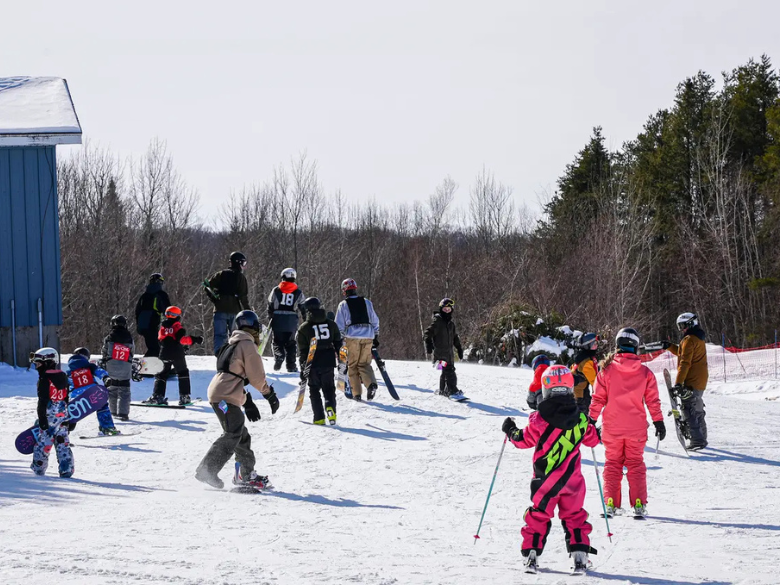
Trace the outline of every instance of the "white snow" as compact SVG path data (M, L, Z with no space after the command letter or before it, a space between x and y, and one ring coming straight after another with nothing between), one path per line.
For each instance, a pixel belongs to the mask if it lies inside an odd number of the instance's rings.
M543 351L550 355L560 356L567 349L564 343L547 336L541 336L530 345L526 350L526 356L534 352Z
M49 134L70 133L81 134L81 129L65 80L54 77L0 77L0 134Z
M395 403L381 386L375 402L358 404L339 397L339 426L313 427L308 399L301 414L293 414L295 374L270 375L281 399L281 410L273 417L264 400L257 400L264 419L249 425L260 472L271 476L276 490L255 497L216 491L194 480L195 467L221 429L207 403L183 411L133 408L130 423L117 423L124 430L143 430L135 437L80 440L79 435L96 431L95 417L82 421L72 435L76 474L70 481L57 478L55 455L46 478L35 477L29 469L31 457L16 453L12 440L35 419L35 374L0 365L0 549L0 584L52 583L89 585L111 583L240 584L394 584L633 583L647 585L677 584L776 583L780 552L780 454L780 401L750 399L780 393L777 383L715 385L706 397L711 448L686 458L671 429L657 459L651 439L647 452L650 519L642 523L622 516L612 519L613 543L607 540L589 448L582 451L583 471L588 487L585 505L593 525L592 543L599 551L588 577L570 577L561 524L554 520L538 576L523 575L519 535L528 501L532 451L507 446L478 543L473 541L503 438L500 427L505 416L514 416L522 428L528 413L522 410L532 371L457 363L459 385L472 402L456 404L432 394L440 374L427 363L386 362L402 400ZM189 358L195 396L204 396L214 367L214 358ZM133 385L134 400L151 393L151 380ZM174 380L168 388L169 400L178 396ZM221 476L228 481L233 467L228 463Z

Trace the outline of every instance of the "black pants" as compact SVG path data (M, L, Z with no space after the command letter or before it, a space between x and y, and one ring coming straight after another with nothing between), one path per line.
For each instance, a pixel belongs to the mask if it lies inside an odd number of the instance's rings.
M158 338L158 333L157 329L152 331L138 331L144 338L147 349L146 353L143 355L146 357L158 357L160 350L160 344Z
M292 371L296 369L296 353L297 349L295 336L295 332L278 332L274 331L273 336L273 350L276 364L280 366L286 360L286 366L288 371Z
M228 410L224 413L217 403L210 403L219 420L223 433L212 445L199 465L198 470L204 470L210 475L217 475L234 454L240 466L241 477L247 477L254 470L256 461L251 446L251 437L245 425L245 418L241 408L235 405L226 404Z
M191 392L189 373L185 357L186 356L182 355L172 360L163 360L164 367L161 373L155 376L154 391L154 395L166 395L167 379L171 376L174 371L178 377L179 392L180 396L189 395Z
M440 376L439 387L439 392L441 395L448 396L458 393L457 384L457 377L454 364L448 362L447 366L443 368Z
M705 405L703 399L703 395L704 391L693 390L693 395L689 400L683 401L681 405L685 415L690 437L691 444L696 445L707 445L707 429L705 417Z
M325 413L320 391L324 397L324 406L333 408L334 412L336 411L336 402L335 391L334 370L333 366L313 366L310 371L308 381L309 393L314 417L314 421L325 420Z

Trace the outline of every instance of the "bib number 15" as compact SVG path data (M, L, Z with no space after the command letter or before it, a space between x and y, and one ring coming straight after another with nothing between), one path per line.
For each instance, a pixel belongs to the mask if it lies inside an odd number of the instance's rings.
M320 324L313 327L315 337L319 340L323 340L330 339L330 331L327 324Z

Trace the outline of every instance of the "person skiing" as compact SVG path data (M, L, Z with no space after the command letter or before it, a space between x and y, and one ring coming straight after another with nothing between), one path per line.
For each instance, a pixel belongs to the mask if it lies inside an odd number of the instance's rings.
M191 387L188 368L186 362L185 349L195 344L201 344L204 339L200 336L188 336L186 330L181 323L182 315L181 309L176 306L170 306L165 312L165 318L161 324L158 337L161 344L160 358L163 363L163 370L155 376L153 395L143 403L166 407L168 403L166 396L167 379L171 376L172 370L177 374L180 398L179 405L191 404Z
M110 320L111 330L104 339L102 349L102 366L109 375L106 384L109 396L109 405L110 413L123 421L129 420L131 393L130 387L133 366L134 342L132 336L127 328L127 319L122 315L114 315Z
M68 368L67 375L74 392L83 387L93 384L103 385L109 376L107 372L96 364L90 361L91 353L86 347L80 347L75 349L68 361ZM116 435L121 433L115 426L108 402L96 412L99 428L99 433L103 435Z
M306 317L303 305L304 295L296 283L297 274L294 268L285 268L281 273L281 282L271 292L268 298L267 312L273 335L274 371L280 371L282 364L286 362L286 368L288 372L296 372L296 332L298 328L298 310L304 319Z
M38 372L37 393L38 398L37 409L39 431L34 448L31 468L36 475L42 476L46 473L50 451L54 446L58 460L60 477L69 478L74 474L74 461L69 441L68 382L67 375L60 368L60 356L54 348L45 347L38 350L31 356L31 362Z
M531 367L534 373L534 377L529 387L527 397L527 403L530 409L536 411L541 397L541 380L543 372L551 365L550 360L546 354L541 353L533 358L531 365Z
M214 355L218 355L220 348L226 343L234 325L236 314L243 310L251 310L248 300L248 283L243 271L247 263L246 255L237 251L229 255L230 268L219 271L203 282L208 297L214 305L213 320Z
M373 400L378 386L374 372L371 366L372 356L371 349L379 346L379 319L370 300L358 295L356 280L348 278L341 283L341 290L344 297L337 309L335 321L340 331L348 352L348 375L352 393L352 399L362 402L362 386L366 386L368 400Z
M629 498L634 515L641 518L646 515L647 494L646 471L643 454L647 438L647 422L646 407L649 412L655 428L655 435L662 441L666 433L656 379L653 373L643 364L637 354L640 344L639 334L632 327L619 330L615 340L616 350L605 359L596 378L589 416L593 422L603 415L601 437L605 448L604 481L604 499L608 517L613 515L621 509L621 485L625 466L629 485Z
M574 356L574 363L571 369L575 379L574 393L575 399L581 411L588 414L591 402L591 387L595 382L598 371L598 363L596 356L599 341L598 336L594 333L584 333L574 342L574 347L577 351Z
M317 345L308 376L308 384L315 425L325 425L325 416L331 425L336 425L336 405L334 371L337 363L337 355L342 342L340 332L335 322L327 317L319 299L315 297L309 297L303 303L307 316L304 322L298 330L296 337L301 367L301 376L304 376L304 368L312 338L317 338ZM324 410L320 390L324 398Z
M158 357L160 349L158 335L161 318L167 308L171 305L169 297L163 289L164 277L159 273L155 273L150 276L148 285L136 304L135 315L137 332L144 338L147 349L144 357Z
M542 389L537 411L530 413L527 426L520 430L512 418L506 418L501 429L516 447L521 449L534 448L533 465L534 477L531 481L531 505L524 514L525 524L522 529L522 556L526 557L527 572L536 573L538 558L542 554L556 508L565 533L567 551L573 558L575 572L585 572L588 567L588 553L598 553L590 544L591 524L587 523L588 514L583 507L586 491L586 484L581 472L580 445L595 447L599 441L598 432L587 416L579 411L573 395L574 378L570 370L563 365L553 365L545 369L541 379Z
M245 310L237 314L233 332L217 358L217 372L208 387L208 399L221 425L223 433L212 445L197 468L195 476L200 481L219 489L223 488L225 483L217 476L229 459L235 454L237 466L233 479L235 485L261 489L271 486L268 477L258 475L255 470L256 459L251 447L251 437L245 425L245 418L242 406L250 422L260 421L260 413L245 385L250 384L263 395L269 403L273 415L278 410L279 402L272 386L268 386L261 356L257 353L260 341L260 320L254 311Z
M675 385L672 390L680 399L689 436L688 450L700 450L708 446L705 406L703 396L708 380L708 369L706 345L706 334L699 324L697 314L688 312L679 315L676 322L678 330L682 333L683 337L679 345L664 341L663 346L678 357L678 364Z
M451 298L445 298L440 301L438 311L434 312L432 322L426 330L424 337L427 355L433 354L433 361L441 363L442 367L439 385L439 394L449 398L462 395L457 386L457 377L454 364L454 348L459 358L463 359L463 349L452 318L455 304Z

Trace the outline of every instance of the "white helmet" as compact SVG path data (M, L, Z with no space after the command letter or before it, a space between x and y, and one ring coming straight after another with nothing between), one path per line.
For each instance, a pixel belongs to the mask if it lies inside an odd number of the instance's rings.
M690 328L699 324L698 318L696 314L691 312L686 312L678 316L676 322L678 330L682 332Z
M295 269L290 267L284 269L281 273L281 279L288 281L295 281L297 277L297 273Z
M54 348L48 347L44 347L31 354L30 361L35 364L43 364L48 361L58 367L60 364L60 357L58 353Z

